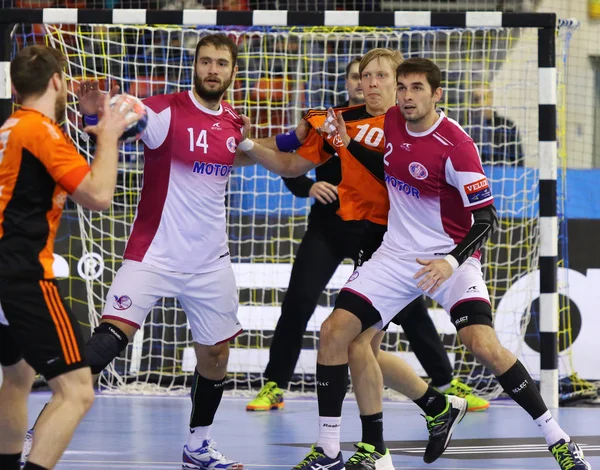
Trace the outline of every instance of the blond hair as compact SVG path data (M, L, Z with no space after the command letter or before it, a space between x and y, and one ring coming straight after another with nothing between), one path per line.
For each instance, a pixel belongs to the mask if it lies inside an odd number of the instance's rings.
M359 74L362 76L363 71L371 61L382 58L387 59L390 63L392 69L394 73L403 60L402 55L399 51L388 48L376 48L371 50L363 56L360 62L359 67Z

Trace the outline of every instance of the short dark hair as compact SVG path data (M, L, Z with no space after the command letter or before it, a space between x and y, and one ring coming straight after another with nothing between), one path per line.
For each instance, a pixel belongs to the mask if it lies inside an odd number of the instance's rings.
M40 45L35 45L26 47L17 53L11 62L10 67L10 74L12 83L16 91L21 99L38 96L44 94L51 78L54 74L58 73L62 79L63 70L67 62L64 54L60 51L51 47Z
M433 92L440 87L441 81L441 72L438 66L432 61L426 58L414 57L402 62L397 68L396 73L396 77L404 76L412 74L425 74L428 82Z
M348 63L346 67L346 71L345 75L346 79L348 79L350 72L351 69L354 64L360 64L360 62L362 58L362 56L360 57L356 57L349 62Z
M227 36L223 34L211 34L205 36L201 38L197 44L195 54L195 59L197 59L199 52L201 47L211 45L218 49L221 48L225 48L229 50L232 58L233 66L235 66L237 62L238 52L238 48L236 44L232 39Z

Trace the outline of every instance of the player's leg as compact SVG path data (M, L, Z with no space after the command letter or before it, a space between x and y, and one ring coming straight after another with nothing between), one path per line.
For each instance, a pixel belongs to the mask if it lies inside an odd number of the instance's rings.
M94 382L103 370L124 350L144 321L147 315L160 297L174 295L175 284L167 278L166 274L143 263L131 261L124 261L118 271L108 292L102 317L99 326L95 328L93 333L83 348L84 356L91 370ZM30 441L33 437L39 422L46 411L46 405L27 434ZM23 460L27 460L28 452L23 452Z
M52 391L52 398L43 416L39 421L28 462L24 468L53 468L69 443L77 425L90 408L94 398L90 370L82 353L83 342L78 322L60 296L56 281L52 280L22 281L3 286L2 305L14 339L20 346L25 360L38 372L45 376Z
M419 296L392 320L392 322L401 325L413 351L426 372L431 379L431 385L438 390L446 394L459 396L468 400L468 411L482 411L489 408L489 401L475 395L470 387L458 380L453 378L453 368L434 324L428 312L423 296Z
M187 315L194 341L197 363L193 379L191 394L192 406L189 426L190 430L186 444L183 449L182 468L192 470L205 470L209 468L232 470L242 470L243 464L227 458L216 450L214 442L210 436L210 429L221 401L226 378L229 355L229 341L242 332L242 328L237 318L238 296L233 271L230 266L213 272L190 275L181 284L181 288L177 297Z
M377 354L377 358L383 377L385 385L404 395L412 401L423 410L429 433L429 441L424 456L424 461L430 463L436 460L446 449L452 436L453 431L465 415L467 408L467 403L465 399L458 397L444 395L421 379L412 368L405 361L391 353L379 349L384 335L383 331L375 335L372 341L371 347ZM364 435L365 423L363 419L363 433Z
M9 327L0 321L0 362L3 378L0 390L0 469L15 470L20 468L21 455L23 448L23 440L27 426L27 407L28 399L35 376L35 372L22 357L20 348L10 332Z
M52 392L52 398L38 419L30 453L25 468L34 463L40 467L50 469L54 467L62 455L71 440L76 428L83 417L90 408L94 400L94 393L90 369L86 368L71 371L48 380L48 384Z
M349 348L349 364L353 386L359 408L362 430L362 436L360 442L355 445L357 449L355 453L345 464L346 469L361 469L372 468L372 464L379 470L394 470L391 456L385 445L383 435L383 377L376 358L378 351L372 349L373 337L382 335L379 329L371 327L364 332L352 342Z
M481 274L481 267L478 261L471 259L461 265L447 282L443 284L434 297L450 312L452 320L464 345L481 363L492 371L507 394L530 415L541 431L552 453L561 467L576 470L586 470L592 467L584 460L581 450L553 418L531 376L514 354L500 344L492 325L492 314L487 289Z
M300 470L308 470L316 466L335 469L344 468L340 445L340 433L342 404L347 390L349 351L351 345L361 334L373 326L379 327L393 317L402 301L404 306L412 300L409 288L397 278L395 270L386 266L387 254L377 252L372 259L357 269L352 275L336 299L336 308L321 327L319 351L317 361L317 391L319 411L319 436L316 444L302 462L293 468ZM382 389L383 381L378 369L373 351L369 346L369 342L364 343L359 340L359 344L367 344L363 354L353 354L352 374L359 373L360 388L365 401L373 398L368 388ZM345 468L365 468L384 457L379 453L365 450L369 455L365 456L355 455ZM360 407L368 412L381 413L382 403L375 397L375 403L363 403L362 397ZM362 453L361 448L357 454Z
M343 260L323 226L311 222L302 240L295 258L287 291L282 304L281 311L270 347L269 362L265 370L266 383L256 398L247 405L247 411L266 411L283 407L283 392L292 376L301 351L303 338L307 324L317 305L319 298L338 266Z

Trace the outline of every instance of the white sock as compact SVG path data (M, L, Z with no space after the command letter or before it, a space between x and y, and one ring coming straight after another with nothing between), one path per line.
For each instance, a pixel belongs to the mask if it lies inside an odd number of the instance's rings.
M548 411L538 418L534 420L535 422L541 430L548 446L556 444L559 440L563 439L567 442L570 442L570 438L562 429L553 417L549 411Z
M448 384L441 386L437 387L433 387L437 390L442 393L444 392L451 387L451 383L448 383Z
M204 441L208 439L211 425L207 426L201 426L193 428L190 428L190 432L188 436L187 443L187 447L191 450L196 450L202 447Z
M336 458L340 451L340 439L341 417L319 417L319 436L317 442L317 446L321 447L326 455L331 458Z

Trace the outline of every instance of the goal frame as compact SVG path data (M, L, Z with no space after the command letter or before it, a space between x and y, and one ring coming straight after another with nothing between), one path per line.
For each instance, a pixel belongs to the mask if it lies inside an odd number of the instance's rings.
M14 24L97 24L203 26L337 26L422 27L466 28L471 27L509 27L538 29L538 148L540 160L539 173L539 213L540 235L539 269L540 279L540 390L548 407L557 408L559 403L558 340L559 314L559 300L557 286L558 241L557 194L557 103L556 40L557 18L555 13L460 12L399 11L391 12L329 11L313 12L278 10L233 11L203 10L187 10L171 11L136 9L105 9L45 8L41 9L4 9L0 21L0 124L12 114L12 90L9 71L12 47L10 40L10 32Z

